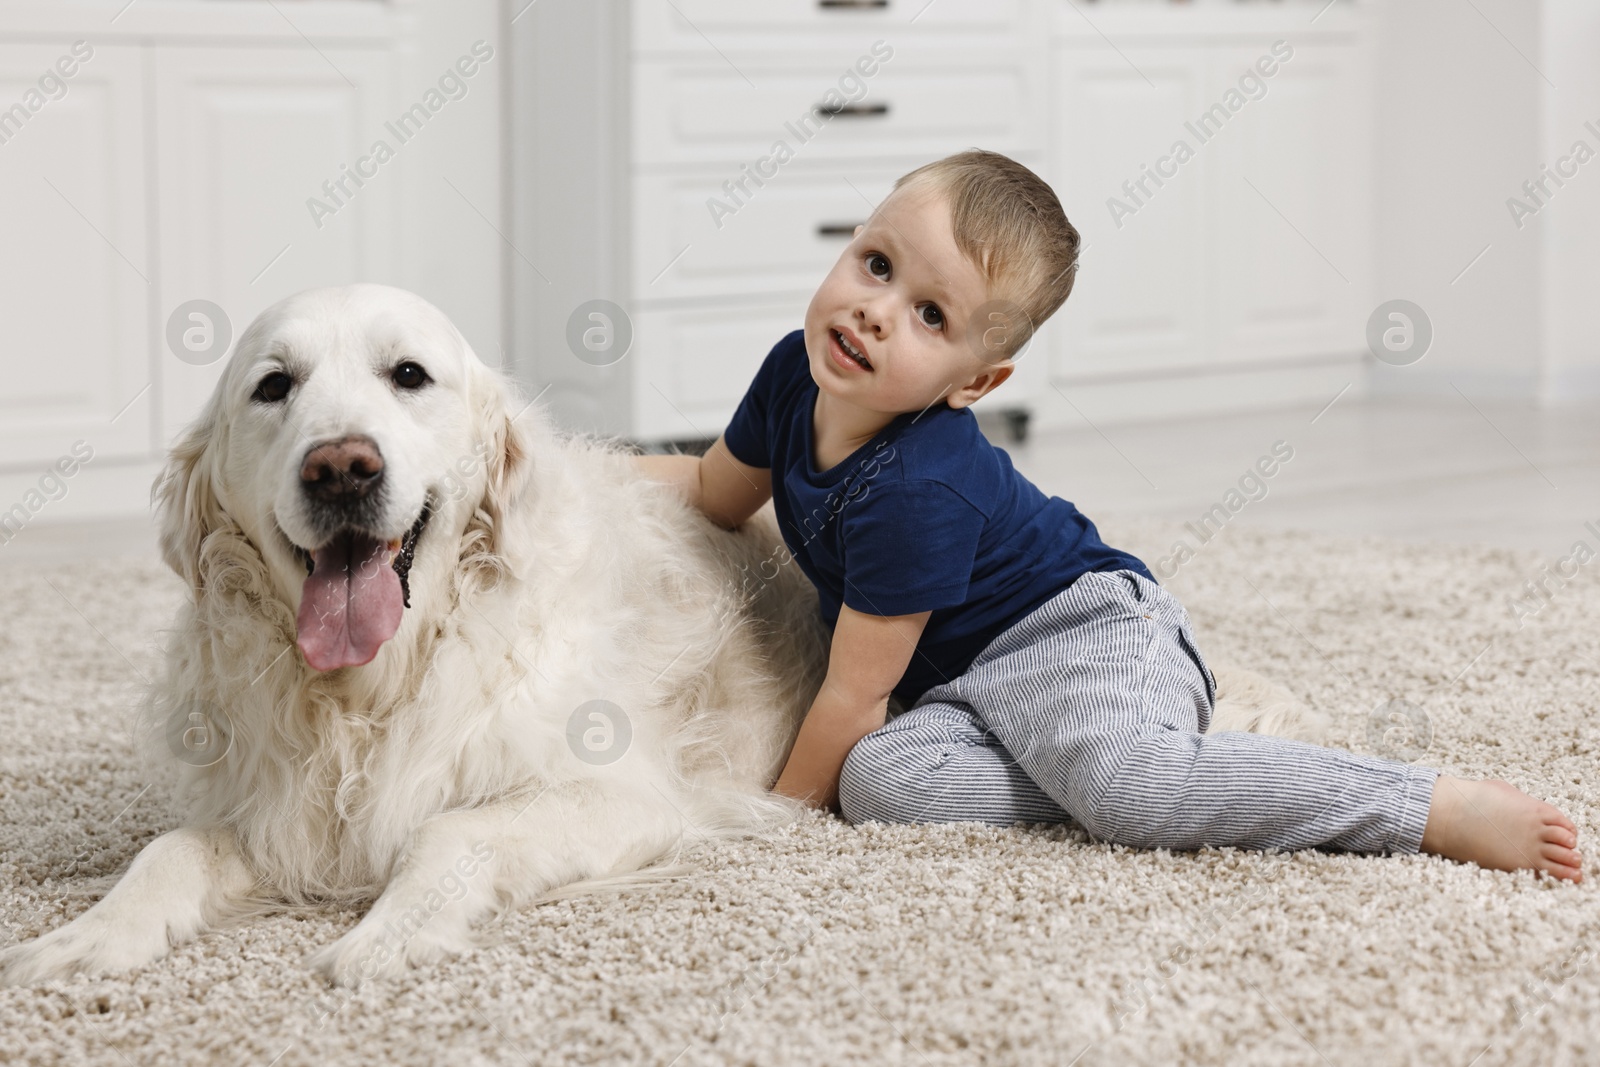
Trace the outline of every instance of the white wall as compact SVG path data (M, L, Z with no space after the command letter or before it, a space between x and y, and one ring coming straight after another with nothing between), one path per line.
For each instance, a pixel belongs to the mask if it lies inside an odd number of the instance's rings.
M1600 396L1600 327L1593 307L1600 284L1600 155L1590 160L1526 226L1542 237L1545 255L1541 267L1541 292L1544 302L1547 369L1543 384L1543 399L1556 403ZM1543 87L1546 100L1544 130L1545 160L1553 166L1580 139L1600 154L1600 75L1600 5L1591 0L1544 0L1545 19L1541 37L1544 70L1557 88Z
M1600 122L1600 79L1594 59L1600 52L1600 10L1589 0L1390 0L1379 7L1376 113L1377 299L1409 298L1428 312L1436 335L1425 360L1408 367L1375 366L1370 383L1375 393L1455 395L1453 386L1474 397L1568 399L1600 395L1600 360L1593 317L1582 312L1600 282L1600 260L1592 244L1600 205L1600 159L1590 164L1519 230L1506 203L1545 164L1553 164L1580 135L1600 150L1600 138L1582 129L1585 116Z

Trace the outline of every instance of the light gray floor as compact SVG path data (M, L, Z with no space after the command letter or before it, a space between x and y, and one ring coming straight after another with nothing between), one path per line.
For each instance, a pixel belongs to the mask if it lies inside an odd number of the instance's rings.
M1008 448L1017 467L1045 491L1073 501L1087 514L1148 515L1198 522L1278 440L1294 447L1294 457L1267 482L1268 496L1246 504L1231 521L1262 528L1296 529L1343 535L1377 535L1413 541L1475 542L1566 555L1580 538L1600 548L1600 538L1584 530L1584 523L1600 521L1600 406L1537 408L1470 401L1354 400L1346 397L1319 415L1319 407L1099 428L1086 424Z
M1318 406L1142 424L1091 426L1032 436L1024 446L1009 444L1001 427L985 424L986 433L1009 450L1017 467L1046 492L1073 501L1091 517L1147 515L1194 521L1224 497L1279 440L1293 447L1295 455L1267 482L1268 496L1245 505L1230 521L1247 526L1390 537L1414 541L1478 542L1565 556L1579 538L1600 546L1583 524L1600 518L1600 406L1539 408L1464 400L1359 400L1346 396L1325 411ZM0 548L0 566L107 555L154 554L154 530L148 519L68 526L37 523Z

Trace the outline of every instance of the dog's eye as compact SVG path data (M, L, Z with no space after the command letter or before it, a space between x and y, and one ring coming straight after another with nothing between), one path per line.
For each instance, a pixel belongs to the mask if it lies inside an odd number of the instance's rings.
M407 360L397 365L391 373L391 378L395 385L403 389L412 390L419 389L432 380L423 368L415 362Z
M280 371L274 371L264 376L260 381L253 395L254 400L265 403L274 403L282 400L286 397L292 386L293 380L287 373Z

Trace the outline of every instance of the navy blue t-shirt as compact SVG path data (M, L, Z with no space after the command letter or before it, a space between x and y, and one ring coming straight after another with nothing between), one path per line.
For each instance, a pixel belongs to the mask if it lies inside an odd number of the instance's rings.
M908 709L927 688L958 676L993 639L1089 571L1131 569L1155 581L1142 560L1104 545L1093 524L1068 501L1045 494L1013 468L1009 454L986 441L970 408L952 409L942 400L922 412L903 413L841 463L818 472L813 454L813 410L819 391L810 373L802 330L785 336L767 356L724 432L727 447L742 463L771 470L775 513L788 549L818 590L822 616L832 628L843 604L870 615L900 615L932 610L916 651L894 692Z

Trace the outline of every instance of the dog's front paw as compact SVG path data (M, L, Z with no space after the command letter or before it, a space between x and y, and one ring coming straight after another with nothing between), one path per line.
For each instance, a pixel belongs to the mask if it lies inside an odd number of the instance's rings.
M164 929L144 930L116 926L99 915L87 913L70 923L30 942L13 946L0 953L0 985L29 985L82 973L93 976L126 971L144 966L166 955L171 948Z
M473 946L470 938L452 933L443 928L424 927L411 933L396 924L376 922L370 915L336 942L316 952L308 961L311 968L337 986L356 988L364 981L390 979L401 976L408 967L422 966L458 955Z

